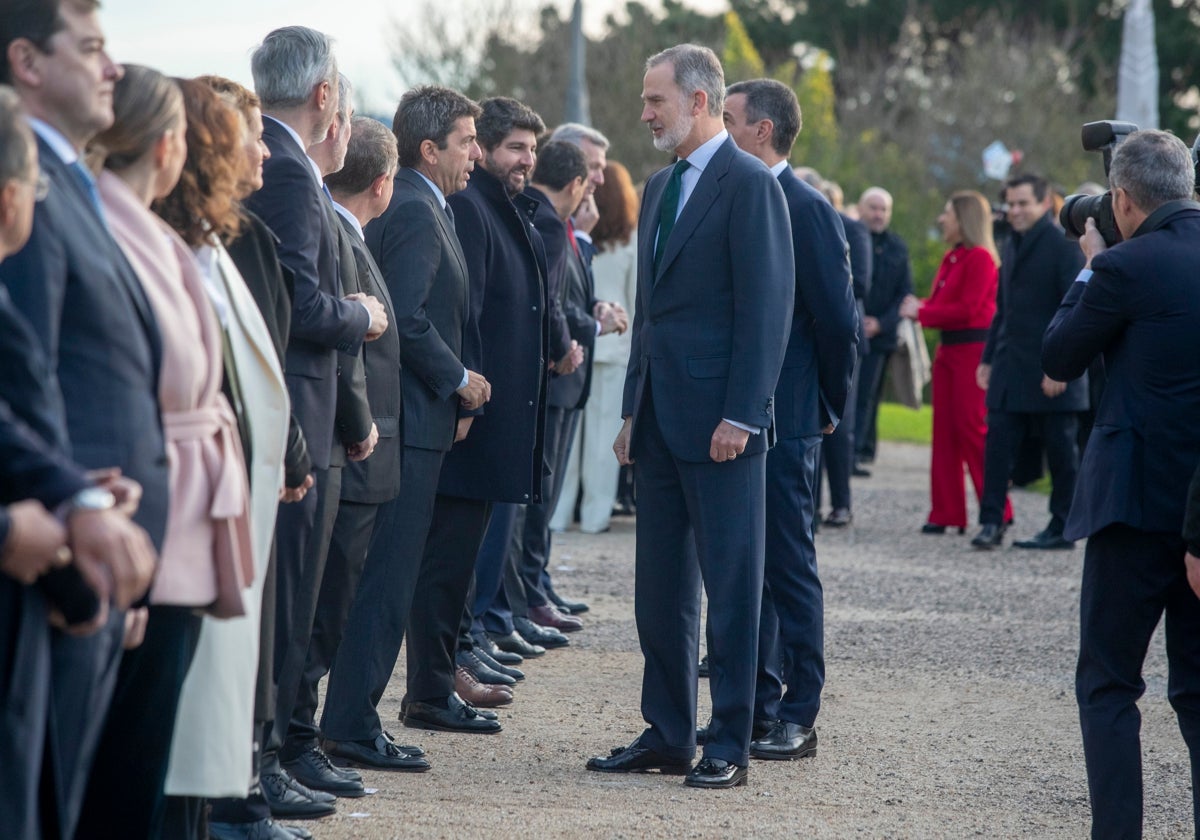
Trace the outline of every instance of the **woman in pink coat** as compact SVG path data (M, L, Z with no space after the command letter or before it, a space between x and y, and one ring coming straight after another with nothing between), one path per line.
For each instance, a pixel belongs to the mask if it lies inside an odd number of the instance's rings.
M149 595L149 613L144 644L123 655L114 702L89 784L78 836L160 837L165 804L164 783L180 691L197 643L202 610L229 617L244 612L241 593L252 577L246 468L234 413L222 392L223 371L221 330L192 253L174 231L149 210L152 202L168 194L178 181L186 155L186 122L180 92L173 81L150 69L127 65L114 93L115 124L96 140L95 156L103 156L104 168L97 180L107 224L140 279L154 314L161 344L159 399L169 464L169 513L158 573Z

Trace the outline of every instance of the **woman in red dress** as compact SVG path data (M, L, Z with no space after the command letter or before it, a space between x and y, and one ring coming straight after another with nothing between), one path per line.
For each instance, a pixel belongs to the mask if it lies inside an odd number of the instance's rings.
M936 275L929 298L922 301L910 295L902 304L901 315L942 331L933 366L932 398L933 418L931 473L931 510L922 531L926 533L944 533L948 526L964 532L967 522L963 466L969 471L978 499L982 493L986 423L985 391L978 386L975 376L995 309L999 259L991 231L991 209L986 199L976 191L954 192L937 221L949 248ZM1012 520L1012 509L1006 499L1005 523Z

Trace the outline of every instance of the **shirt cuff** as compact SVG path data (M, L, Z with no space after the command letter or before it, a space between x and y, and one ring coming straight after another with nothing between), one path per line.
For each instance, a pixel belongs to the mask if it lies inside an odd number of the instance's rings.
M590 244L594 244L591 235L577 228L576 228L574 232L577 240Z
M601 321L597 319L595 322L595 334L598 338L602 333L602 326Z
M466 387L469 383L469 374L468 369L464 367L463 375L460 384L456 390L460 390Z
M361 301L356 301L361 305L368 315L368 332L373 325L373 320L370 310L365 303Z
M1079 273L1075 279L1075 282L1080 282L1087 284L1090 280L1094 272L1089 268L1083 268Z
M723 418L724 422L728 423L734 427L752 434L757 435L762 431L761 428L751 426L735 421Z

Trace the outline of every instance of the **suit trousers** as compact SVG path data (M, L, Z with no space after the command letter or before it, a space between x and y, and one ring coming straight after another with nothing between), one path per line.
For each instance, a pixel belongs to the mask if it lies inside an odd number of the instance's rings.
M51 681L50 632L44 598L35 587L23 585L5 575L0 575L0 821L6 836L16 840L36 840L53 832L43 832L39 815L39 791L48 726Z
M1143 812L1140 736L1141 717L1136 703L1146 690L1141 671L1149 644L1163 613L1169 674L1167 692L1189 752L1193 795L1194 829L1200 834L1200 602L1188 584L1184 560L1185 545L1178 534L1144 532L1122 524L1113 524L1090 536L1086 546L1081 592L1081 636L1076 685L1093 820L1092 838L1140 838Z
M635 617L644 659L641 711L649 728L640 736L643 744L674 760L691 760L695 751L695 738L701 585L708 592L710 687L713 714L703 755L746 766L753 717L760 610L763 595L766 455L740 456L732 461L693 463L673 458L659 428L647 386L633 445L639 506L636 526Z
M43 816L57 818L59 836L74 837L91 771L113 697L123 656L124 612L110 609L108 623L93 635L78 638L55 631L51 632L51 707L49 724L50 734L47 753L51 781L49 787L56 800L55 807L43 807ZM42 826L47 837L55 834L47 824Z
M320 680L329 673L343 637L343 632L362 575L370 544L379 522L380 504L365 504L341 500L334 523L326 565L318 598L315 616L297 701L289 724L285 753L293 754L318 746L321 734L315 719L319 699L318 688Z
M454 691L455 654L458 648L459 631L472 582L475 560L488 525L492 503L484 500L469 499L438 494L435 501L431 523L418 577L419 587L414 599L408 625L407 664L407 700L443 704Z
M490 519L476 558L474 584L469 601L471 617L469 634L480 634L486 632L503 635L513 632L513 612L510 598L519 599L522 616L528 608L524 586L517 572L523 549L522 530L527 506L511 503L498 503L493 506Z
M545 605L549 600L542 590L541 575L548 567L552 543L550 520L563 488L567 461L581 414L579 409L564 409L550 406L546 413L544 458L550 467L550 475L544 483L543 502L526 505L523 532L522 550L517 567L522 582L525 588L525 599L529 607Z
M819 578L812 529L817 454L822 435L781 440L767 453L766 474L767 496L764 587L759 634L758 675L755 702L755 719L780 720L813 727L819 710L825 674L823 648L823 589Z
M277 753L285 761L294 755L281 752L293 710L300 696L300 688L337 508L340 500L341 467L334 466L327 469L314 470L315 485L301 502L280 505L276 527L277 569L274 665L277 693L271 736L264 748L263 767L273 767Z
M143 644L123 654L111 705L89 779L76 838L162 837L167 803L164 787L179 697L199 639L202 616L195 610L187 607L151 606Z
M616 496L620 468L615 459L612 446L622 426L621 407L627 365L595 362L591 389L567 463L564 484L551 524L551 530L563 531L571 524L577 499L580 507L580 530L586 533L599 533L608 529Z
M978 387L975 376L983 351L982 341L951 345L939 344L935 353L932 388L933 427L930 477L932 506L927 522L948 527L967 527L967 511L964 481L964 465L969 473L978 499L982 499L984 483L984 443L987 429L984 391ZM1012 519L1011 505L1005 505L1004 522Z
M831 509L852 509L850 481L855 456L856 424L855 409L859 385L860 365L856 360L843 415L832 434L823 436L821 456L819 462L828 480ZM815 489L816 510L820 509L821 489L819 480Z
M859 460L874 460L877 448L877 417L882 396L886 370L892 351L880 351L873 349L860 359L857 395L855 407L855 457Z
M366 561L330 673L321 724L325 737L337 741L359 740L371 741L384 731L376 708L391 678L403 643L415 593L424 591L429 582L419 578L444 452L414 447L404 447L400 495L381 508L366 557Z
M981 499L979 520L981 524L1000 524L1004 521L1008 484L1023 444L1033 435L1037 435L1043 443L1052 481L1052 491L1049 503L1051 518L1050 526L1061 533L1070 510L1079 466L1079 454L1077 446L1078 414L1070 412L1018 413L993 410L988 412L984 472L984 491Z

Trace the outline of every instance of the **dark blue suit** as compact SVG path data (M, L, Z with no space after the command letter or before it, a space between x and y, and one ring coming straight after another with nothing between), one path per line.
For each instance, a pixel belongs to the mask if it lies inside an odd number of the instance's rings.
M788 203L795 260L795 301L791 330L775 396L776 445L767 455L765 583L760 627L759 672L755 703L755 719L782 720L811 727L816 719L824 677L823 638L823 597L812 534L817 453L824 427L840 418L847 401L854 369L858 322L842 220L821 194L784 167L778 177Z
M168 471L158 404L158 380L161 349L156 321L137 277L110 234L78 176L39 138L39 161L52 186L46 199L36 206L32 237L23 249L0 264L0 279L41 343L49 365L48 388L61 424L49 444L86 468L117 466L143 486L144 493L136 519L158 547L164 536L168 503ZM82 807L82 796L115 687L124 615L115 610L106 629L84 639L56 635L53 644L53 706L51 730L53 769L61 826L71 835ZM155 721L174 716L174 708L160 712Z
M1103 353L1108 379L1081 467L1065 531L1067 539L1088 538L1081 591L1081 645L1076 684L1093 815L1093 837L1140 837L1142 822L1140 723L1136 702L1145 689L1140 672L1151 637L1164 612L1169 671L1168 695L1190 753L1196 826L1200 829L1200 604L1187 582L1181 533L1189 481L1200 462L1200 367L1196 363L1196 337L1200 332L1200 286L1195 279L1200 251L1200 204L1173 201L1151 215L1131 238L1093 258L1091 282L1072 285L1045 334L1041 362L1047 375L1062 382L1081 376L1095 357Z
M638 502L635 613L645 663L641 712L649 726L640 742L671 760L690 761L695 751L696 691L701 580L708 592L713 713L704 755L745 766L748 762L763 578L765 467L775 392L791 322L795 277L787 208L780 185L760 161L738 150L727 135L701 173L666 242L656 271L653 258L662 203L672 168L658 171L646 184L639 221L638 299L622 413L631 420L631 452L636 461ZM713 433L724 418L759 429L736 460L714 463L709 455Z

